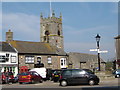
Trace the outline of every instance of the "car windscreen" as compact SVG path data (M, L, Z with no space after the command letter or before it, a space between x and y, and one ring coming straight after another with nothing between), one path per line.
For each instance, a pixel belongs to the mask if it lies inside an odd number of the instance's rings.
M117 72L116 73L120 74L120 69L119 69L115 71Z
M13 73L11 72L9 72L9 75L13 75Z
M62 72L60 71L54 71L54 74L60 74Z
M90 70L88 69L82 69L85 70L87 73L92 74L94 73Z

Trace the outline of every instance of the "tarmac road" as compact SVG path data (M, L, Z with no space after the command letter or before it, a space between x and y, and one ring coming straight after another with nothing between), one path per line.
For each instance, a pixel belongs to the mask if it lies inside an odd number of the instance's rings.
M119 79L117 78L113 78L115 79L105 80L100 81L99 85L92 85L94 86L86 85L79 85L69 86L63 87L59 86L59 85L58 81L57 83L55 83L51 81L46 81L42 83L32 84L21 84L17 83L13 84L8 84L10 85L6 84L2 85L2 90L6 90L8 88L12 88L12 90L15 88L22 88L20 89L25 88L81 88L82 90L86 88L116 88L116 90L120 90L120 87L118 87L120 84L120 77Z

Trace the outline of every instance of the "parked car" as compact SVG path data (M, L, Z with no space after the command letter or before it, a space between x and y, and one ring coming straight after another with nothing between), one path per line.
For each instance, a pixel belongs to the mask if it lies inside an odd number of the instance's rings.
M49 70L49 72L47 69L47 76L45 77L49 77L49 80L53 81L53 74L55 70L51 70L53 69Z
M14 83L17 83L18 82L18 78L19 74L17 74L14 78Z
M8 73L8 78L9 76L8 80L9 78L9 83L13 83L14 81L14 77L13 73L9 72ZM5 73L2 73L2 83L7 83L6 80L6 78Z
M56 82L59 81L61 73L62 70L58 69L56 70L54 70L52 74L52 81Z
M33 71L28 71L30 72L24 72L19 74L18 79L18 81L20 84L25 83L35 83L39 82L42 83L42 78L37 72Z
M99 83L99 78L94 74L92 74L86 71L87 70L79 69L66 69L61 72L60 80L59 81L61 86L65 86L71 84L87 84L94 85Z
M49 80L53 79L52 78L52 75L54 71L55 70L49 69L47 69L46 79Z
M43 67L41 68L34 68L28 71L35 71L36 72L41 76L43 80L46 80L47 70L47 69Z
M2 83L6 83L5 79L6 81L6 78L4 74L3 72L2 75Z
M113 73L115 76L115 78L120 78L120 69L116 69Z

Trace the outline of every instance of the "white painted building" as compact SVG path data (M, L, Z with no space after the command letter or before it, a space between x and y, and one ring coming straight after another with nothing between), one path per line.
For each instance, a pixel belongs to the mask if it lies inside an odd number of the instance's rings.
M1 46L0 53L0 62L1 70L0 68L1 72L4 72L5 69L6 71L9 70L10 71L11 69L14 74L15 77L18 73L18 54L16 50L8 43L4 42L0 42L0 48Z

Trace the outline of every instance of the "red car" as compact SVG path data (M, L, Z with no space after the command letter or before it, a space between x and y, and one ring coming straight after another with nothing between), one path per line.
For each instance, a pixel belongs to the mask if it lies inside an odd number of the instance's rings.
M8 78L10 83L11 81L13 84L14 80L14 77L12 73L10 71L9 74L9 78ZM2 73L2 83L8 83L6 81L6 77L4 73Z
M24 72L19 74L18 79L18 81L20 84L25 83L34 83L38 82L42 83L42 78L37 72L33 71L28 71L30 72Z

